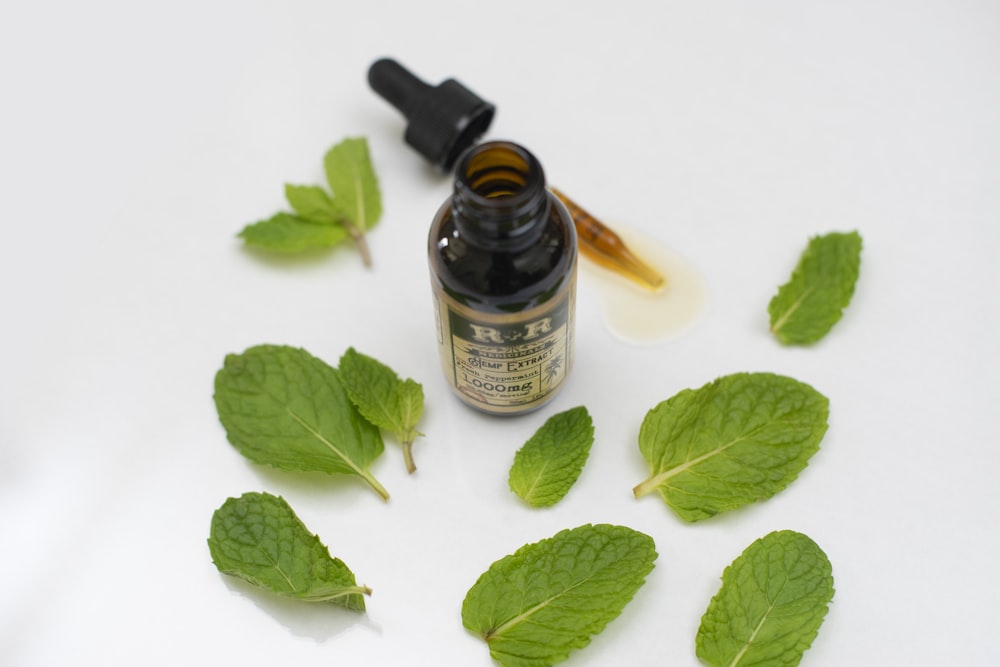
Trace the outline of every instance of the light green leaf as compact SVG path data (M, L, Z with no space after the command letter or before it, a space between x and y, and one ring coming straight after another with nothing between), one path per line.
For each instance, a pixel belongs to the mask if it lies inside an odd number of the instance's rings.
M814 640L834 595L832 568L827 556L808 536L792 531L772 532L750 545L724 572L721 587L710 603L701 621L696 640L696 653L703 662L714 667L758 666L763 667L795 667Z
M348 233L342 226L317 224L287 213L278 213L270 218L247 226L238 235L246 244L277 252L293 253L313 248L328 248L336 245L348 238Z
M639 447L650 468L650 477L634 489L637 498L657 489L665 501L686 521L696 521L770 497L791 483L816 451L827 428L828 400L810 386L787 377L766 373L741 373L723 377L696 390L684 390L647 412L639 433Z
M626 527L609 525L585 525L526 546L492 564L467 593L462 606L463 625L486 640L493 658L506 667L545 667L565 660L571 651L588 645L591 638L617 617L641 586L652 569L657 555L651 537Z
M284 346L262 345L226 357L224 367L216 374L214 399L220 419L232 444L249 460L287 470L338 473L360 476L385 500L389 494L368 470L383 450L382 438L377 428L364 419L349 400L337 371L305 350Z
M509 485L512 491L531 505L537 507L552 506L563 498L577 480L588 457L594 438L594 429L591 417L585 407L580 406L552 416L524 445L516 454L509 475Z
M415 437L423 434L416 430L415 427L422 415L424 406L424 396L421 384L410 378L405 378L397 387L398 391L400 415L400 423L405 426L405 430L396 434L402 442L412 442Z
M362 137L345 139L330 149L324 157L324 166L328 182L333 194L333 203L337 210L360 230L369 230L376 224L382 213L381 195L377 178L370 157L367 140Z
M378 360L358 352L352 346L341 356L339 369L347 394L364 417L373 424L394 434L403 446L407 469L412 474L416 469L412 456L412 444L416 437L422 434L415 428L423 412L424 398L422 386L411 379L401 380L393 370Z
M319 224L337 224L339 214L329 195L323 188L316 186L285 184L285 191L286 200L299 217L307 221Z
M239 578L281 595L312 602L328 602L354 610L365 611L363 595L371 595L370 588L357 585L354 574L340 559L333 558L318 537L310 532L283 498L264 493L247 493L238 498L230 498L213 514L208 544L213 561L220 572Z
M862 238L856 231L848 233L833 233L812 238L801 256L789 282L781 286L768 305L772 331L783 344L807 344L816 342L826 335L841 318L843 310L851 301L859 273Z

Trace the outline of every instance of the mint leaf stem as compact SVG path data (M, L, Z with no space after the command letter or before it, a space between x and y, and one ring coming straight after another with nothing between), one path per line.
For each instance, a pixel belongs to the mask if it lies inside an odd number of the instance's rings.
M640 498L654 492L659 486L661 482L658 476L656 477L651 477L634 487L633 492L635 498Z
M301 600L312 602L331 602L339 600L352 595L363 595L370 598L373 590L367 586L360 585L352 587L342 588L328 592L316 591L306 595L299 596Z
M378 482L378 481L370 472L364 471L365 472L359 473L362 478L382 499L384 501L388 502L390 495L386 488Z
M412 474L416 472L416 466L413 458L412 447L414 441L416 437L416 433L414 431L413 434L408 436L401 441L403 452L405 466L408 473Z
M340 223L354 242L362 260L363 264L366 268L371 268L373 264L369 247L367 243L366 236L363 230L346 218L341 218Z

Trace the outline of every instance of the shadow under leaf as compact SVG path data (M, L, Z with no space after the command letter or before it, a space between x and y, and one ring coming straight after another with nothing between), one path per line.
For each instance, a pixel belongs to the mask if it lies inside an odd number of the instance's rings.
M256 587L249 583L234 577L220 574L227 587L234 593L248 599L264 612L289 629L293 635L311 639L318 643L323 643L355 627L365 628L380 636L383 630L371 620L367 613L349 610L331 603L307 602L279 595Z

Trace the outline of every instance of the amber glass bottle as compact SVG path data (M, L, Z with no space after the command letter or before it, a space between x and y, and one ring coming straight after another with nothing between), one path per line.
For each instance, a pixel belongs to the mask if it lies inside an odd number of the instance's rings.
M536 409L551 399L565 381L573 360L575 291L577 255L575 226L567 210L546 188L543 170L537 159L523 147L509 142L487 142L469 149L456 164L454 192L435 216L429 235L429 258L441 359L445 376L464 403L493 414L516 414Z

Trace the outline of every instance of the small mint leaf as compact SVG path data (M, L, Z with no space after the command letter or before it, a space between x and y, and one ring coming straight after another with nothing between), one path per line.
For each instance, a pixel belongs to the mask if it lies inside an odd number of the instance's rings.
M285 191L286 200L298 216L307 221L322 224L337 224L338 213L329 195L323 188L316 186L285 184Z
M213 561L219 571L281 595L312 602L329 602L354 610L365 611L364 595L370 595L370 588L357 585L354 574L340 559L331 557L327 548L318 537L310 532L283 498L264 493L247 493L238 498L230 498L213 514L208 544Z
M330 149L324 157L324 166L329 186L333 193L333 203L337 210L351 223L363 232L369 230L378 222L382 212L382 204L378 181L370 157L367 140L362 137L345 139Z
M825 553L806 535L788 530L771 533L750 545L723 573L721 587L710 603L701 621L696 640L696 655L710 667L732 667L738 665L767 665L777 667L796 667L816 636L834 595L832 567Z
M278 252L293 253L314 248L327 248L332 247L347 239L348 233L342 226L317 224L288 213L278 213L270 218L247 226L238 235L248 245Z
M811 238L788 282L781 286L768 307L772 332L782 344L799 345L814 343L822 339L841 318L843 311L851 301L859 273L862 238L856 231L848 233L832 233Z
M402 380L391 368L374 358L358 352L352 346L342 356L339 363L339 369L347 394L363 416L374 425L393 434L403 446L407 469L411 474L416 469L412 457L412 443L419 434L415 427L422 415L424 403L423 386L411 379Z
M577 480L588 457L594 438L594 429L591 417L585 407L580 406L552 416L543 425L523 446L516 454L508 479L511 490L533 507L544 507L554 505L563 498Z

